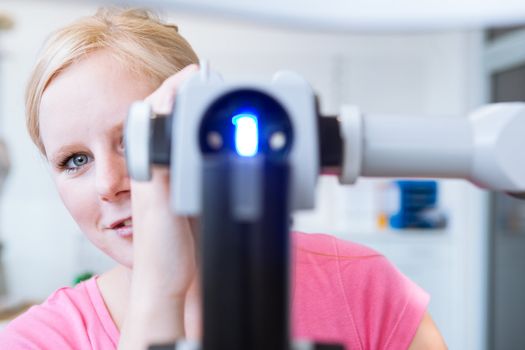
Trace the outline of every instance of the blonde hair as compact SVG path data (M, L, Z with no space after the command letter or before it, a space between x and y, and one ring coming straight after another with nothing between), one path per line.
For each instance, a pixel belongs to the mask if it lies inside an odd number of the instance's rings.
M113 56L133 72L151 78L153 82L159 85L168 77L188 65L199 62L197 56L190 45L178 32L177 26L164 23L155 15L148 10L140 9L101 8L92 16L82 18L65 27L58 30L51 35L45 43L30 77L26 92L26 123L31 138L44 156L45 149L41 139L39 128L39 109L43 93L55 77L68 67L96 50L109 49Z

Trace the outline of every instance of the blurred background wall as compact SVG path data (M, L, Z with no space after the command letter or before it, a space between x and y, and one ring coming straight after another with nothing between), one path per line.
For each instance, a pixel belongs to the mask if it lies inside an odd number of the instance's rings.
M342 103L357 104L364 112L413 114L463 117L486 98L482 70L483 34L479 31L462 31L379 34L348 34L294 30L257 25L164 10L163 15L177 23L181 31L202 58L206 58L227 79L268 79L278 69L291 69L304 75L321 97L321 107L324 113L336 115ZM0 74L0 134L7 142L12 162L12 169L1 200L0 231L4 246L3 259L6 268L8 293L11 298L42 300L58 287L71 284L75 275L88 270L99 273L111 266L111 261L91 247L63 207L52 184L45 160L39 155L26 133L24 118L24 88L37 53L47 35L53 30L79 17L93 13L97 6L86 3L2 0L0 9L15 21L14 28L0 36L1 67ZM440 207L447 216L448 224L443 229L395 231L378 225L381 200L387 180L361 180L356 186L341 188L334 177L320 178L318 189L318 205L315 211L295 215L294 228L308 232L324 232L371 246L387 256L404 272L432 295L430 311L451 349L481 349L485 346L486 304L486 275L487 195L462 181L439 181Z

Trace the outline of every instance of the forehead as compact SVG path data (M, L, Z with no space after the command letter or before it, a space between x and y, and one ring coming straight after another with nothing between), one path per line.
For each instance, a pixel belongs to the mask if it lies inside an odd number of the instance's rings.
M109 129L123 122L129 106L133 101L145 98L154 88L154 84L151 80L132 72L124 66L107 51L100 51L91 54L85 58L73 64L59 74L44 91L39 112L40 133L48 156L57 148L69 143L82 143L102 134L105 129Z

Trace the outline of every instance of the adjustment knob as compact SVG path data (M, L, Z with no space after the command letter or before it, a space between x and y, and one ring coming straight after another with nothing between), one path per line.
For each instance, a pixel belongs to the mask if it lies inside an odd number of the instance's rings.
M153 112L150 104L142 101L137 101L132 104L129 111L125 126L124 136L125 154L128 172L129 176L134 180L139 181L147 181L151 179L151 136Z

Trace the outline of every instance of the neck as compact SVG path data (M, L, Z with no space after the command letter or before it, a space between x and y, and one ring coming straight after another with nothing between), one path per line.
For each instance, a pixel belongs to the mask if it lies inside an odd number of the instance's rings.
M132 270L119 264L118 266L102 274L97 280L99 289L111 316L118 329L120 330L126 316L126 311L128 306L129 294L131 283ZM197 275L186 296L185 308L184 313L186 336L187 340L193 340L198 341L201 337L201 293Z

